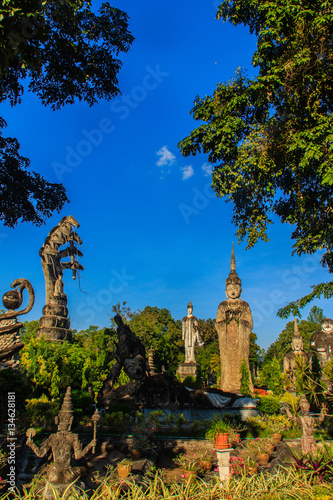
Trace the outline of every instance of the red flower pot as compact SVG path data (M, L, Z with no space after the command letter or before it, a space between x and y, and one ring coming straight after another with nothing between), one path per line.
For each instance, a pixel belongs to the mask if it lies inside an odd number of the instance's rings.
M228 449L229 447L229 433L222 433L224 434L218 433L215 438L214 445L215 449L218 450Z

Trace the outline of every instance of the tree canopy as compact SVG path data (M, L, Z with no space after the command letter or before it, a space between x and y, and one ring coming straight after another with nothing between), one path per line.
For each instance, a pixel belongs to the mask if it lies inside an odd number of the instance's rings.
M114 361L114 350L117 338L116 331L107 328L99 329L95 326L90 326L87 330L73 333L73 342L58 343L48 341L43 338L36 340L37 321L26 321L22 330L21 338L25 345L20 354L22 370L33 387L35 395L40 396L44 393L48 396L55 397L64 392L69 385L75 390L84 389L91 383L96 392L101 388L103 381L107 376Z
M74 0L68 1L58 0L42 1L3 0L0 9L0 103L8 99L12 106L20 103L24 89L23 82L28 79L28 89L38 95L44 105L56 110L67 104L73 104L75 99L83 100L92 105L102 98L109 100L119 93L117 76L122 64L118 57L119 53L128 51L134 39L128 29L128 18L126 13L103 2L98 15L91 10L91 2ZM1 117L0 124L0 218L5 226L14 227L19 220L26 221L39 225L56 210L60 211L67 199L65 188L60 184L49 182L35 172L30 170L30 161L19 153L20 146L17 138L4 138L3 133L6 123Z
M140 338L146 349L146 353L151 346L154 350L154 363L158 372L161 372L162 366L171 374L175 374L177 368L182 359L182 349L183 345L182 338L182 330L180 321L174 320L169 310L165 308L146 306L142 311L138 311L133 318L129 321L129 325L135 335Z
M218 84L213 96L197 97L191 113L196 120L204 122L178 144L182 153L186 157L203 151L214 166L212 184L217 196L233 203L233 219L240 240L246 238L249 249L259 240L268 241L267 229L276 215L282 222L292 224L293 253L299 255L324 250L321 264L333 272L333 239L332 235L333 209L333 134L333 83L332 79L333 45L333 2L313 0L278 0L272 1L250 0L224 0L218 8L217 18L237 25L242 24L249 27L251 33L257 35L257 47L251 63L259 70L256 78L248 78L243 70L238 69L232 81ZM332 295L333 283L317 285L306 302L322 294L327 298ZM285 309L281 314L297 313L302 303L295 301L290 309Z

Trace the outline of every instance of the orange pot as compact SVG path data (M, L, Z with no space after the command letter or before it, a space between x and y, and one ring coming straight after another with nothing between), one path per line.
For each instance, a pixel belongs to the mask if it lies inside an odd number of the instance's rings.
M132 465L131 464L127 465L117 464L117 469L119 477L124 478L128 477L131 471L132 467Z
M196 476L197 475L197 471L195 470L189 470L183 469L183 474L185 477L185 478L189 479Z
M273 440L277 443L281 441L282 439L282 434L278 433L274 433L276 434L272 434L272 436Z
M270 456L269 453L265 453L261 454L257 454L257 458L260 465L267 465L269 461Z
M199 465L201 470L206 472L211 470L212 466L212 461L210 460L200 460L200 464Z
M258 471L258 466L253 466L255 467L246 467L247 472L249 475L253 475L257 473Z
M220 433L215 437L214 446L216 450L221 450L230 448L229 447L229 433Z

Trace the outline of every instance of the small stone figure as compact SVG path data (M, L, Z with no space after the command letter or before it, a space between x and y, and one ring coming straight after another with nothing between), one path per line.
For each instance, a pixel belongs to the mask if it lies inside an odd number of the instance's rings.
M182 320L182 339L184 340L185 352L185 363L196 362L195 357L195 347L196 343L200 346L204 345L200 337L198 327L198 321L196 317L192 315L193 309L192 303L190 301L187 307L188 314Z
M145 380L149 369L144 347L139 338L134 335L129 326L124 324L120 315L116 315L114 319L117 325L118 344L117 345L114 354L116 361L112 368L99 393L98 397L99 403L107 404L107 397L120 373L122 367L130 379L141 382Z
M63 218L56 227L51 230L39 252L40 253L45 280L46 292L46 303L43 309L43 315L40 319L37 334L37 338L43 336L49 340L56 341L70 340L70 321L68 317L67 300L62 279L64 269L71 269L73 273L73 279L76 279L77 271L83 269L82 265L78 263L77 258L82 256L82 252L75 246L75 243L81 245L82 241L78 235L73 229L73 227L79 227L78 222L71 216ZM70 261L64 262L61 260L66 257L70 257ZM60 251L60 247L66 244L68 243L67 247Z
M219 304L216 319L216 329L218 334L221 366L221 377L220 388L226 392L239 393L241 386L241 376L240 369L242 361L244 358L250 372L249 365L250 337L253 325L252 315L248 303L240 299L241 293L241 281L236 272L236 265L233 244L229 276L226 280L226 295L227 299ZM250 391L254 388L250 379Z
M26 444L30 447L37 456L43 457L51 450L53 457L53 463L48 467L47 474L47 479L60 493L64 491L69 484L85 473L84 467L72 467L71 462L72 455L77 460L85 456L90 449L96 446L95 432L96 426L94 421L94 437L87 446L83 449L77 434L70 432L73 419L73 409L71 397L71 388L68 386L63 402L61 410L55 420L56 425L58 425L58 432L49 436L39 448L32 439L35 434L35 429L30 429L26 432L27 438Z
M21 327L23 326L23 323L17 321L17 316L28 313L33 308L35 297L33 287L29 281L25 279L16 279L10 286L17 289L6 292L3 296L3 304L8 311L0 314L0 369L5 368L18 368L19 364L19 351L24 345L20 340L19 332ZM25 288L28 292L29 296L29 302L26 308L20 311L15 311L22 305L23 299L23 291Z
M310 342L310 347L312 351L316 352L319 360L322 371L324 369L326 364L333 356L333 323L332 319L328 318L324 318L321 322L321 331L314 332L311 337Z
M293 390L295 390L296 379L295 374L295 365L296 357L299 356L303 358L307 362L309 361L309 357L308 353L305 353L303 349L303 340L299 332L298 328L297 317L294 320L294 332L291 343L292 347L292 351L287 353L284 358L284 371L288 376L290 380Z
M302 453L306 454L310 452L315 453L316 451L316 441L313 435L313 433L315 426L323 421L325 417L327 409L323 404L320 415L318 418L309 415L310 405L305 395L303 394L300 399L299 407L300 405L301 414L297 416L293 415L290 411L287 405L283 406L288 417L301 426L302 430L302 436L301 440L302 448Z

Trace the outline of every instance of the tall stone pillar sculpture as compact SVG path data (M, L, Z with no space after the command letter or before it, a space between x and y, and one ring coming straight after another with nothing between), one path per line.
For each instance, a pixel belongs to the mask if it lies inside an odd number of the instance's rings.
M35 298L33 287L29 281L25 279L17 279L10 285L15 290L10 290L3 295L3 304L8 311L0 314L0 369L5 368L18 368L19 362L19 351L23 348L24 344L20 340L19 332L21 327L23 326L23 323L17 321L17 316L28 313L32 308L34 304ZM23 299L23 291L25 288L28 292L29 296L29 302L26 308L20 311L15 311L22 305Z
M218 334L221 365L221 377L220 388L226 392L239 393L241 386L241 378L240 369L243 358L249 369L250 336L253 325L252 315L248 303L240 299L241 291L241 281L236 272L236 265L233 245L232 250L230 272L226 280L226 295L227 299L219 304L216 319L216 329ZM252 391L252 382L250 382L250 388Z
M284 358L284 371L288 376L290 380L293 391L296 389L295 365L296 357L299 356L303 358L307 363L309 360L309 356L303 349L303 341L302 337L299 332L298 328L297 318L294 319L294 332L291 343L292 347L292 351L287 353Z
M73 272L73 279L76 279L77 271L83 269L82 265L78 263L77 258L82 256L82 252L75 246L75 243L81 245L82 241L72 227L79 227L78 222L71 216L63 218L56 227L51 230L42 247L39 253L41 257L43 271L45 279L46 291L46 303L43 309L43 315L39 322L39 327L37 331L37 338L44 336L47 340L57 341L70 340L70 321L68 317L67 300L62 279L64 269L71 269ZM70 257L70 261L62 262L64 257ZM60 251L60 247L67 244L69 245Z
M195 346L197 343L200 347L204 344L201 339L199 333L198 325L198 321L196 317L192 315L193 309L192 303L190 301L187 307L188 314L182 320L182 338L184 342L185 350L185 362L180 365L177 371L182 379L188 376L196 376L196 368L197 364L195 358Z

